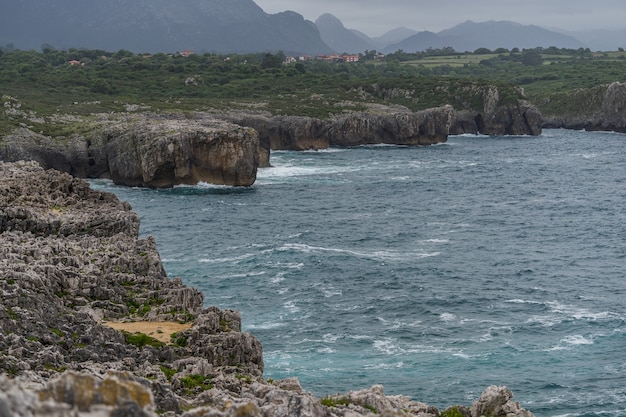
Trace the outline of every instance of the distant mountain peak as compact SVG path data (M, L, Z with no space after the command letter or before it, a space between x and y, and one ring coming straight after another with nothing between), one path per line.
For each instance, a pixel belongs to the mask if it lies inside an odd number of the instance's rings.
M366 50L374 49L374 45L370 39L361 33L356 33L352 30L346 28L340 19L329 13L324 13L315 22L320 32L322 40L332 48L335 52L360 53Z
M555 46L565 48L577 49L585 45L573 37L532 25L524 25L509 21L498 21L476 22L468 20L453 27L439 32L435 34L431 32L419 32L400 42L388 46L383 51L387 53L402 50L406 52L415 52L427 50L428 48L439 49L450 47L459 52L472 51L481 48L485 48L493 50L500 48L531 48Z
M290 11L274 14L267 14L252 0L125 0L105 1L83 0L4 0L0 17L0 38L22 49L38 49L44 43L60 48L83 47L93 49L115 50L126 49L137 52L174 52L188 49L200 52L239 53L277 51L281 50L287 53L328 53L333 50L321 40L319 32L313 23L304 19L300 14Z

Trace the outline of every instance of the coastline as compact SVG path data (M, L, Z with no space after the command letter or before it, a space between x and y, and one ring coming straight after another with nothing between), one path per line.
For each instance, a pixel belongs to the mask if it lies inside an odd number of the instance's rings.
M45 171L34 162L0 163L2 198L0 239L2 251L1 276L2 304L0 310L3 326L0 341L4 376L0 377L0 403L13 412L27 411L35 415L63 415L73 409L90 416L96 410L129 415L248 415L325 416L394 415L445 416L457 411L469 416L491 415L532 416L511 399L513 394L504 387L489 387L471 407L458 407L443 411L402 396L386 396L381 385L321 399L302 390L297 378L269 382L263 378L262 347L253 335L241 332L241 318L236 311L202 307L202 295L198 290L184 286L179 278L171 279L166 276L153 238L138 239L139 219L129 206L110 194L91 190L86 182L53 170ZM120 321L179 322L192 326L175 334L167 344L144 333L122 333L102 325L104 319Z

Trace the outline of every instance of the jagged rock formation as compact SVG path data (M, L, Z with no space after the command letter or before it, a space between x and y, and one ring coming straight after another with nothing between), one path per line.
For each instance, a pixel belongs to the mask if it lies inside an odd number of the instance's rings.
M481 108L477 110L470 103L463 103L457 114L457 121L449 133L454 134L461 134L466 133L492 135L527 135L536 136L542 133L542 115L536 107L524 99L510 100L502 97L505 93L500 91L496 86L470 87L473 96L477 97L482 104Z
M542 124L541 112L532 104L526 100L522 90L515 87L476 82L461 84L442 82L426 95L421 88L412 87L409 83L401 88L396 86L385 86L378 84L373 85L369 88L368 93L383 100L389 100L400 98L417 104L425 100L439 100L454 108L456 114L448 133L453 135L467 133L471 134L500 135L530 135L535 136L541 134Z
M258 137L252 129L244 129L216 120L201 120L149 118L130 119L107 124L91 146L94 155L105 153L108 172L115 183L133 186L170 187L177 184L195 184L202 181L217 184L240 186L252 185L256 178L256 171L259 164L258 153Z
M127 203L122 203L112 194L94 191L83 181L53 170L45 171L33 162L12 164L0 163L0 319L2 330L0 334L0 370L11 375L30 373L46 378L66 369L88 369L99 374L110 370L134 372L147 376L156 372L167 382L159 366L176 366L174 381L199 370L206 375L218 374L219 369L233 367L232 371L258 378L262 375L263 365L261 345L251 334L241 333L241 320L237 312L202 307L203 295L195 289L183 286L181 280L167 278L152 238L138 239L139 219ZM191 322L191 328L177 334L178 343L166 345L146 339L134 340L102 324L103 320L134 320Z
M241 332L241 319L236 311L202 307L203 296L196 289L184 286L179 278L172 280L165 275L153 238L138 239L139 220L128 204L120 202L114 195L91 190L86 182L54 170L45 171L34 162L0 163L0 415L71 417L78 416L210 416L220 417L251 416L353 417L377 415L439 417L439 409L401 396L386 396L381 386L329 397L323 401L302 389L296 378L270 382L262 379L263 361L261 345L254 336ZM171 336L170 343L160 342L144 334L122 333L106 325L105 320L144 322L172 321L189 323L189 327ZM511 392L502 387L494 390L472 409L471 417L480 417L479 413L503 410L511 417L531 417L530 413L510 402Z
M392 111L381 113L355 113L344 115L328 121L309 117L291 116L282 116L272 117L248 114L244 115L230 115L228 119L240 125L254 128L259 134L260 143L269 143L271 150L292 150L325 149L331 146L354 146L370 144L429 145L446 141L450 129L454 121L455 113L450 105L418 112L402 111Z
M196 119L169 118L143 114L138 114L124 118L106 119L97 124L87 133L73 136L67 140L56 140L22 128L5 138L0 145L0 161L36 160L46 168L58 169L78 177L111 178L115 183L130 186L169 187L179 184L195 184L202 181L221 185L248 186L254 183L259 162L259 145L257 135L255 131L212 118Z
M542 116L538 109L523 98L512 99L504 95L512 93L500 89L493 85L478 85L464 87L461 96L468 96L476 103L464 102L456 103L457 119L449 134L464 134L462 133L493 135L527 135L536 136L542 133ZM524 96L519 90L518 95Z
M541 134L543 121L542 116L538 109L533 105L521 102L521 103L498 108L491 112L477 113L466 111L458 112L456 121L450 131L450 134L466 134L505 135L526 135L537 136Z
M366 144L378 144L382 143L404 145L430 145L446 141L450 129L454 121L455 113L453 107L448 105L443 107L430 109L412 113L396 113L376 115L371 114L367 115L353 114L335 121L329 128L328 133L329 141L332 146L352 146Z
M544 112L544 127L573 129L578 130L626 132L626 83L614 82L610 84L590 89L581 89L563 95L555 107L554 103L541 103L541 106L546 108Z

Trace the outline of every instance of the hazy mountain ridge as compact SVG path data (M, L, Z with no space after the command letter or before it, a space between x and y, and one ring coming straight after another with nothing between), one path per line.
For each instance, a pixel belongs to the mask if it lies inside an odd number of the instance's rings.
M577 49L586 46L576 38L532 25L523 25L508 21L491 21L479 23L468 21L437 33L429 32L420 32L405 39L399 43L388 45L382 50L387 53L402 50L406 52L417 52L432 48L436 49L440 48L451 47L460 52L471 51L481 48L495 49L500 48L530 48L555 46L561 48Z
M399 28L392 30L377 38L370 38L360 32L345 28L340 20L329 14L323 14L316 22L323 40L338 52L362 52L366 49L374 49L387 53L403 50L405 52L417 52L426 50L430 48L439 49L450 47L459 52L473 51L479 48L487 48L493 50L500 48L512 49L516 47L521 49L553 46L572 49L585 48L586 44L569 34L532 25L524 25L509 21L490 21L477 23L472 21L467 21L448 29L436 33L428 31L419 32L405 28Z
M45 0L7 0L0 18L0 40L14 43L15 47L23 49L38 49L42 44L46 43L58 48L82 47L110 50L127 49L137 52L173 52L188 49L199 51L228 53L241 52L279 51L305 53L327 53L332 51L321 39L317 27L295 12L285 12L272 15L266 13L251 0L189 0L172 2L167 0L104 0L100 1L58 0L53 3Z
M18 49L38 49L45 43L60 49L81 48L112 50L126 49L136 52L173 52L188 49L199 52L236 53L283 51L287 54L360 53L366 50L376 50L389 53L399 50L413 52L451 47L460 52L473 51L479 48L532 48L553 46L576 49L589 46L595 50L614 50L624 32L601 32L587 33L582 43L574 33L505 21L491 21L479 23L468 21L437 33L425 31L420 32L406 28L396 28L379 37L372 38L361 32L345 27L339 18L327 13L319 17L315 23L304 19L302 15L292 11L268 15L252 0L55 0L6 0L0 18L0 46L11 42ZM617 37L611 43L611 33Z

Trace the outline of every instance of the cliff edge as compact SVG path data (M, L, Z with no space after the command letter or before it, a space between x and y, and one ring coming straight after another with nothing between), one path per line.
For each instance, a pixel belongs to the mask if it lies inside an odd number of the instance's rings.
M181 184L194 184L201 182L234 186L248 186L254 183L259 162L259 145L257 133L253 130L213 118L191 119L181 117L140 113L120 116L101 115L99 120L84 121L81 131L66 137L53 138L22 128L0 140L0 160L11 162L22 160L35 160L46 168L53 168L83 178L109 178L121 185L163 188Z
M544 127L551 128L560 128L595 131L610 131L626 133L626 84L618 81L613 83L592 88L579 89L572 92L563 93L546 102L540 103L541 107L544 108Z

